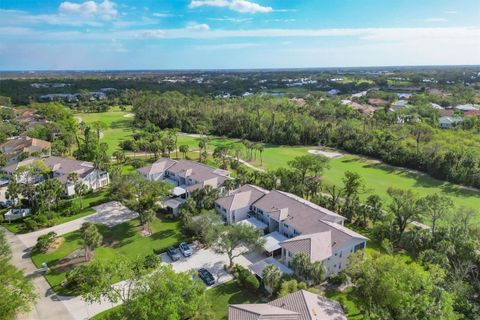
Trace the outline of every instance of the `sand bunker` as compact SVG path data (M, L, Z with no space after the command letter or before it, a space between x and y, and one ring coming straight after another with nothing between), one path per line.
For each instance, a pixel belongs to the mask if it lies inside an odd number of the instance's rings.
M134 117L134 114L133 113L129 113L127 114L126 114L122 117L129 118Z
M321 155L325 156L329 158L339 158L343 156L341 153L335 152L326 151L320 150L315 150L311 149L313 150L309 150L307 151L311 154Z

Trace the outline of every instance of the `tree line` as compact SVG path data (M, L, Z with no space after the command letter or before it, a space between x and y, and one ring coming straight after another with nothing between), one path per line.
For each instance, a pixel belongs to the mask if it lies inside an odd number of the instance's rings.
M440 179L476 187L480 187L480 160L479 151L466 145L480 146L479 138L471 131L458 130L445 133L435 128L439 112L422 105L397 114L384 109L376 111L372 117L365 116L349 107L332 100L309 99L305 105L300 105L283 100L255 96L246 98L228 100L194 96L186 96L176 92L170 92L163 94L142 94L134 100L135 126L143 127L154 124L161 128L178 128L181 132L210 134L259 142L284 145L320 145L332 147L367 156L374 157L390 164L420 170Z

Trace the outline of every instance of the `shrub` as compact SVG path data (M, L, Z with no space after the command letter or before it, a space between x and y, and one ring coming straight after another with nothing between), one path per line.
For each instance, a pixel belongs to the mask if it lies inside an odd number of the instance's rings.
M29 217L24 220L26 230L30 231L34 231L38 229L39 227L37 221L32 218Z
M50 246L55 240L57 236L57 234L56 233L52 231L44 235L39 236L36 243L35 248L38 251L42 253L46 253L48 250Z
M241 286L245 289L250 290L258 290L260 286L260 284L257 278L250 271L243 267L239 265L235 265L233 274L234 276L237 280L240 285Z
M153 269L157 267L161 262L161 258L157 255L153 253L151 254L150 254L145 257L143 265L145 269Z
M347 276L344 272L340 272L339 274L333 275L329 277L329 282L336 285L340 285L344 284L347 280Z

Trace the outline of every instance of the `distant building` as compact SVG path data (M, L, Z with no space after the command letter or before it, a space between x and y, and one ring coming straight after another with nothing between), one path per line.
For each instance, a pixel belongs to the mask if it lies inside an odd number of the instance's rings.
M19 157L23 154L26 154L27 157L33 154L37 154L37 156L49 156L51 151L51 144L50 142L26 136L18 136L9 139L4 143L0 145L0 151L6 156L8 161L7 164L12 164L20 161Z
M463 118L461 117L445 116L443 116L439 118L439 127L443 129L449 129L455 126L459 123L463 121Z
M431 107L434 109L441 110L446 109L441 106L435 103L430 103Z
M340 92L341 91L336 89L332 89L328 91L327 90L327 95L330 96L334 96L339 94Z
M458 105L453 108L459 111L465 112L470 111L478 111L479 109L478 105L472 104L466 104L462 105Z
M399 100L397 101L396 101L391 105L392 107L397 109L401 109L405 108L409 106L407 100Z

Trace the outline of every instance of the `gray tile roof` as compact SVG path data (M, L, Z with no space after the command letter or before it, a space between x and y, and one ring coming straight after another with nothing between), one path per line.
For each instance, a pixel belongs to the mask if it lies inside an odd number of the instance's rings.
M311 233L315 233L319 231L318 225L324 225L323 221L340 222L346 219L345 218L325 208L321 207L295 195L286 192L275 190L273 190L253 204L264 212L269 213L273 218L280 219L300 232L304 234Z
M242 208L248 207L269 192L262 188L252 185L247 184L233 191L227 196L217 199L216 203L228 210L236 210Z
M304 290L301 290L296 292L272 301L267 304L258 304L230 305L228 311L228 320L258 320L262 319L275 320L346 320L347 318L341 306L338 302L329 299Z
M225 179L229 177L230 173L228 171L219 169L200 163L194 161L186 160L180 160L173 165L168 168L168 171L183 176L190 177L198 181L205 181L214 178L221 178Z
M137 169L138 172L147 175L151 175L161 173L176 163L176 161L168 158L162 158L152 163L154 164Z
M94 166L91 162L81 161L73 159L69 159L60 157L50 156L51 157L41 158L31 157L20 162L2 168L2 171L8 173L12 174L19 168L23 166L27 166L31 165L35 161L41 161L54 172L56 177L60 182L65 183L67 182L68 174L75 172L78 173L79 177L82 178L86 176L94 170Z
M282 242L281 246L287 250L295 254L302 252L307 254L310 258L311 262L322 261L332 256L332 231L326 231L312 234L300 235Z
M281 308L273 306L266 304L240 304L236 305L230 305L228 311L228 320L258 320L262 319L269 320L300 320L300 314Z
M270 302L267 304L296 312L300 314L300 320L346 320L347 318L341 306L338 302L329 299L304 290L301 290Z

